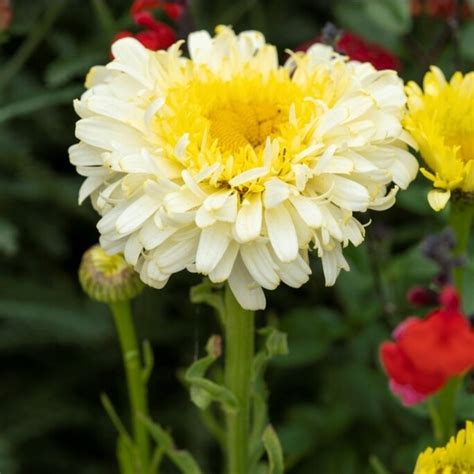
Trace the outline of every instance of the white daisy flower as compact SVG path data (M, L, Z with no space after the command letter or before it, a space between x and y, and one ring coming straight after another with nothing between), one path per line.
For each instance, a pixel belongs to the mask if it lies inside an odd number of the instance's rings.
M85 178L79 194L80 203L88 196L102 217L98 223L101 245L109 254L123 252L128 263L135 266L145 284L161 289L172 274L185 269L208 276L215 283L226 281L244 309L264 309L265 299L263 289L274 289L282 282L297 289L309 279L308 253L313 250L321 259L327 286L334 284L341 269L349 270L341 249L351 243L358 246L364 239L364 228L353 213L390 208L394 203L398 188L406 188L418 172L417 160L406 150L412 139L402 128L406 100L401 81L394 71L377 71L370 64L349 61L324 45L314 45L305 53L293 54L284 66L279 66L276 48L266 43L261 32L247 31L237 35L230 28L220 26L213 37L203 31L192 33L186 42L190 58L182 56L180 41L165 51L149 51L133 38L119 40L112 46L114 60L104 67L93 67L86 80L87 91L74 104L80 119L75 130L79 143L70 147L70 161Z

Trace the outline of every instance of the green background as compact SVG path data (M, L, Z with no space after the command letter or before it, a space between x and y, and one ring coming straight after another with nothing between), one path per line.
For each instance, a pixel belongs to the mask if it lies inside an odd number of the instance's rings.
M14 20L9 30L0 34L0 473L5 474L115 473L115 431L100 406L99 393L106 392L126 419L127 402L119 349L107 308L84 298L77 281L77 270L82 253L97 241L96 216L89 203L77 207L77 193L82 179L68 162L67 147L74 143L75 116L70 102L83 91L83 79L90 65L107 62L111 37L119 30L132 27L128 0L13 0ZM373 219L362 247L346 249L352 272L341 275L335 287L324 288L320 261L312 260L313 277L300 291L282 287L267 294L269 307L256 318L260 326L270 322L289 334L290 355L276 359L268 372L272 421L282 441L290 474L362 474L372 472L369 459L374 455L393 473L410 473L418 452L430 442L429 422L423 409L405 410L391 395L377 357L378 347L398 322L414 311L405 301L406 290L415 284L428 284L437 269L420 254L419 243L427 234L443 230L446 215L431 212L425 198L429 186L421 176L407 192L401 193L393 210L362 216L363 223ZM457 68L472 70L474 35L473 21L464 21L454 32L444 19L411 18L407 2L400 0L279 0L267 1L193 0L192 7L194 28L212 29L217 23L233 24L236 30L259 29L282 51L314 37L328 20L385 46L401 58L403 78L419 80L430 63L439 64L448 75ZM171 431L178 445L192 451L207 474L219 472L220 456L179 378L182 370L203 354L207 338L219 328L209 308L189 304L189 287L200 282L196 276L182 274L174 276L164 290L146 290L135 304L139 334L153 342L156 364L150 390L152 416ZM474 396L464 395L459 418L474 417ZM474 310L474 293L467 290L466 309ZM474 268L470 262L467 285L474 285ZM174 467L165 464L163 473L175 473ZM191 28L189 23L180 28L181 35Z

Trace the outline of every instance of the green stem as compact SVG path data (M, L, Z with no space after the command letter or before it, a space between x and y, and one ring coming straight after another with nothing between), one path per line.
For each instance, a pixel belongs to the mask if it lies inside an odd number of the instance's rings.
M240 405L236 412L226 414L226 423L227 427L226 440L227 468L228 474L248 474L249 458L250 401L251 387L252 364L254 352L254 312L242 309L236 299L227 285L225 293L225 384L236 396Z
M469 241L470 229L473 215L472 204L467 203L458 198L459 199L452 199L449 218L449 222L455 234L456 245L453 252L457 256L465 256ZM463 292L463 286L464 266L461 266L454 269L454 282L460 294Z
M44 38L63 8L67 2L63 0L57 0L51 3L44 17L39 19L29 33L27 37L13 57L1 70L0 75L0 91L4 88L9 81L13 78L32 54L36 48Z
M130 300L110 304L110 308L113 315L116 328L120 342L126 375L132 419L134 438L138 451L141 463L140 472L148 472L150 445L150 441L148 431L145 425L140 419L140 415L148 417L148 406L146 388L146 383L142 375L143 373L139 347L135 331Z
M453 377L437 395L430 400L430 412L432 419L435 439L438 445L445 445L456 432L456 423L455 404L457 395L462 381L462 377Z

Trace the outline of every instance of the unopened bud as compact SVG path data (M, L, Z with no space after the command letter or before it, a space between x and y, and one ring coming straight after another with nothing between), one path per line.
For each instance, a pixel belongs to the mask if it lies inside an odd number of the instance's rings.
M79 280L82 287L86 294L92 299L106 303L113 303L132 299L140 294L143 290L144 286L135 270L125 260L121 254L110 256L98 245L95 245L84 253L79 269Z

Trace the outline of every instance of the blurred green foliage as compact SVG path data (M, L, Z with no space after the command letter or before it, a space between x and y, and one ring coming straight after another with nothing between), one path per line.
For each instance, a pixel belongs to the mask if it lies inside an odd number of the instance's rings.
M96 217L89 204L77 207L77 193L81 180L68 162L67 147L74 142L75 115L70 102L83 91L82 81L90 65L107 62L112 34L132 25L127 14L130 0L13 0L14 19L10 28L0 34L0 472L6 474L97 473L116 472L114 457L115 433L100 405L99 394L107 391L120 413L127 413L121 360L113 329L106 307L87 301L78 287L76 271L83 252L97 240ZM269 372L271 418L284 446L289 474L362 474L372 472L369 460L374 455L393 473L411 473L416 453L430 440L429 423L422 409L406 411L390 394L377 357L378 345L410 311L403 296L410 285L427 283L436 271L419 253L419 241L429 233L439 231L445 224L445 215L433 215L425 200L427 185L421 177L408 191L400 194L396 208L382 214L372 213L366 243L358 249L346 249L352 272L343 274L333 289L324 289L320 263L313 260L314 276L302 290L283 288L269 294L268 310L258 318L261 326L270 321L288 334L290 355L277 357ZM403 60L402 76L419 80L429 64L438 63L448 74L457 68L472 69L474 22L462 23L457 31L459 42L453 41L452 28L444 19L412 18L406 0L195 0L191 2L194 27L211 29L218 23L233 24L236 29L259 29L283 51L317 35L328 20L387 47ZM189 287L199 281L194 275L177 275L163 291L147 290L136 303L139 333L152 341L156 356L156 367L150 390L152 416L171 430L178 443L196 455L205 473L218 472L219 454L176 374L205 353L204 345L210 334L218 332L218 325L209 309L188 303ZM460 401L461 414L466 417L474 413L473 397L466 395ZM474 310L474 293L467 291L466 308ZM474 285L474 267L470 263L468 285ZM164 473L176 472L171 465L165 465Z

